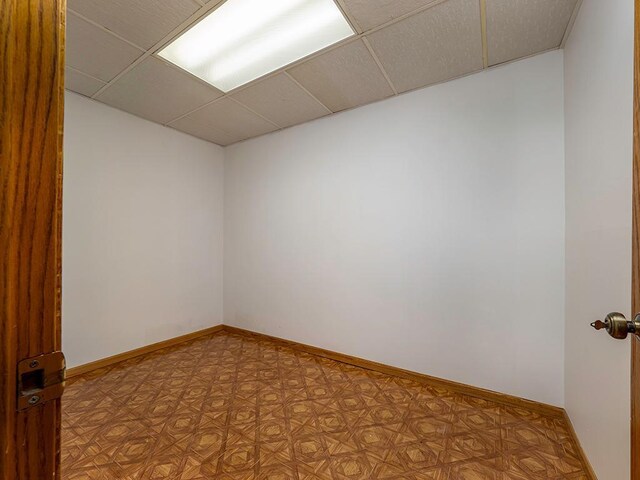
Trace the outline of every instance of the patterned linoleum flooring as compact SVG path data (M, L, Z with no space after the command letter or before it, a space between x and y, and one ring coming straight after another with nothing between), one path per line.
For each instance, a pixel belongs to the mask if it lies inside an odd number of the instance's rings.
M63 399L62 479L117 479L236 480L240 479L299 480L322 479L455 480L587 479L564 420L512 407L508 407L305 354L261 339L222 332L72 379Z

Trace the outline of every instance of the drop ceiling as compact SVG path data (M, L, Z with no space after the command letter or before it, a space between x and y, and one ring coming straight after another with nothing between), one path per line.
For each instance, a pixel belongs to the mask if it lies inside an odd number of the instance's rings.
M416 89L450 80L507 62L562 47L579 7L580 0L335 0L357 34L334 45L225 94L207 83L161 59L158 52L194 24L225 2L217 0L68 0L66 88L122 110L220 145L227 145Z

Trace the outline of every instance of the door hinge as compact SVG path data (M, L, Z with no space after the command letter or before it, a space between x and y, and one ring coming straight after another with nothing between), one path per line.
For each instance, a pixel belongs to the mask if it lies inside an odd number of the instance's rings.
M17 407L18 411L22 411L61 397L65 388L66 365L65 358L62 352L55 352L26 359L19 362L17 368Z

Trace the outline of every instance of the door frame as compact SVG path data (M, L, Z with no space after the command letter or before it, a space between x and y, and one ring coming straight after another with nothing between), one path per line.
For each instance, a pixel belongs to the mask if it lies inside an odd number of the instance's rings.
M631 311L633 316L640 311L640 0L635 0L634 31L634 89L633 112L633 200L632 257L632 306ZM632 334L631 359L631 480L640 478L640 337Z
M18 362L61 350L61 256L62 144L64 97L64 52L66 0L0 0L0 150L0 478L7 480L38 480L59 478L60 433L61 415L59 398L47 401L47 395L37 396L27 409L18 411ZM47 385L50 380L46 369L31 372L38 375L36 385ZM30 360L34 369L40 364Z

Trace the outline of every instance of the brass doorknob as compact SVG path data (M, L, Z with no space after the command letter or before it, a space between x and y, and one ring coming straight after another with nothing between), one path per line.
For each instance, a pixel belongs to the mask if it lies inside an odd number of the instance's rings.
M640 313L635 317L633 321L627 321L623 314L616 312L612 312L605 317L604 321L598 320L590 324L596 330L606 329L610 336L616 339L625 339L629 333L633 334L640 335Z

